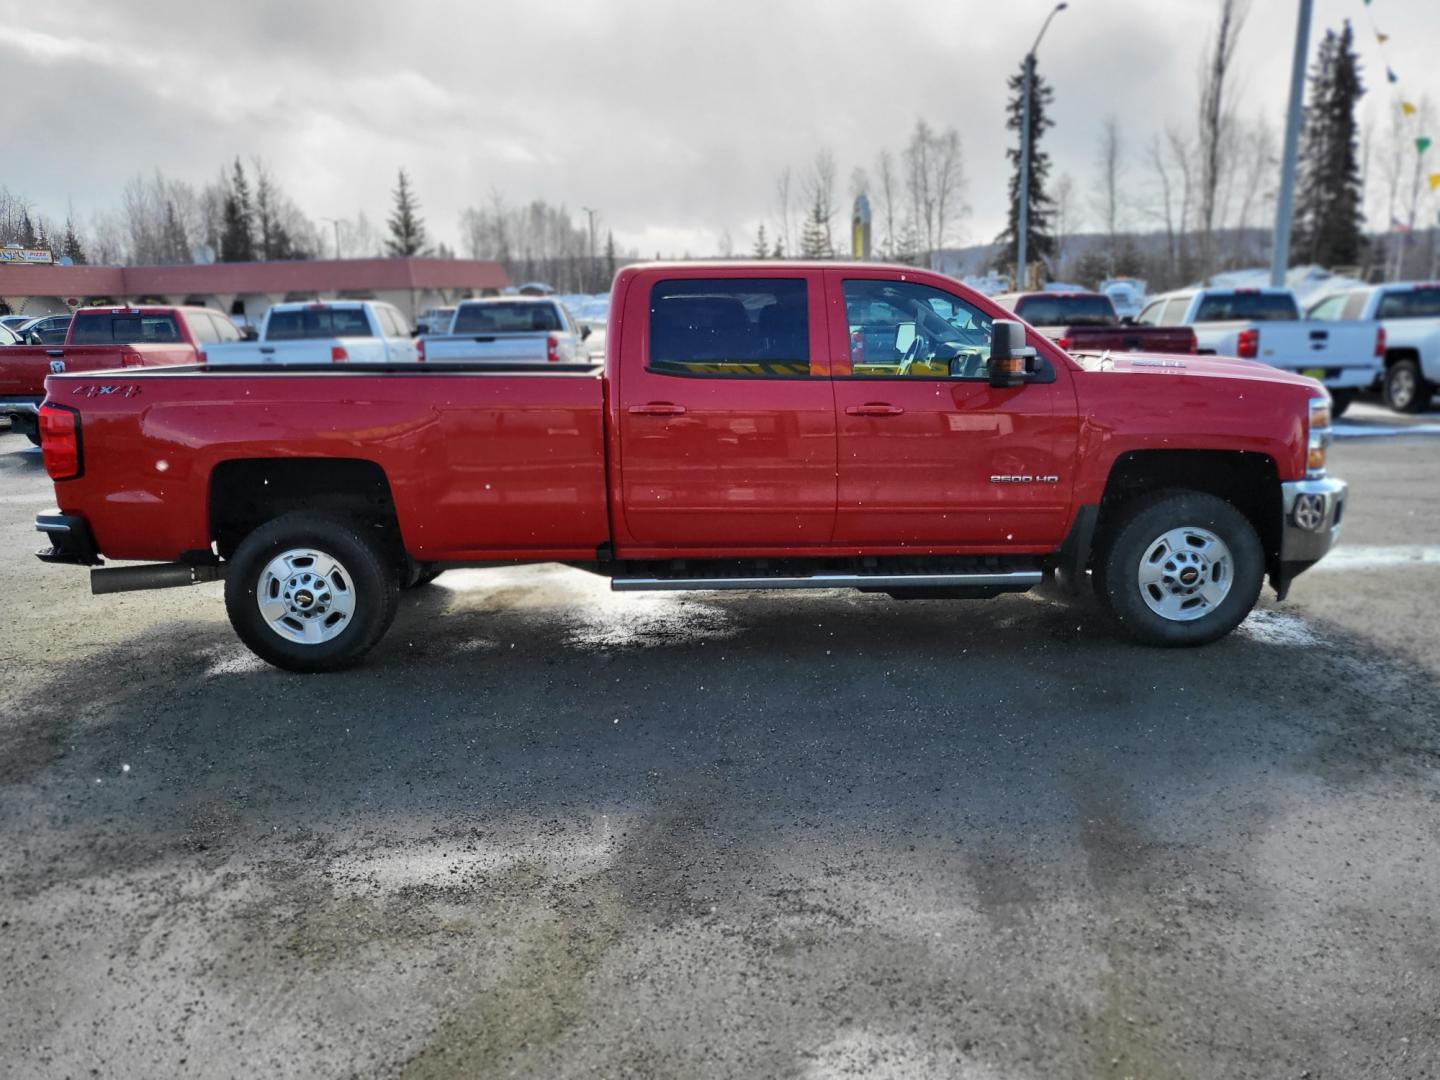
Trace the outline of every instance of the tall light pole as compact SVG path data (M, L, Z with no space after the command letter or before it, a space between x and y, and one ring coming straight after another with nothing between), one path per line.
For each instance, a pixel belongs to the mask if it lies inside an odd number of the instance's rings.
M598 212L595 208L582 207L582 212L587 213L589 224L589 264L587 268L586 281L587 289L592 288L596 269L596 246L595 217Z
M1300 0L1287 120L1283 149L1282 172L1277 202L1271 272L1271 285L1284 286L1288 266L1293 214L1293 196L1297 166L1298 141L1302 123L1304 83L1312 5L1312 0Z
M1030 122L1032 94L1036 53L1043 37L1055 15L1067 8L1069 3L1061 2L1054 7L1047 17L1031 49L1024 58L1023 103L1021 125L1022 142L1020 164L1020 176L1018 192L1018 218L1016 288L1022 291L1026 286L1027 240L1029 220L1028 203L1031 147Z
M335 239L335 251L337 260L341 258L340 236L340 220L335 218L325 217L321 217L322 220L332 223L334 227Z

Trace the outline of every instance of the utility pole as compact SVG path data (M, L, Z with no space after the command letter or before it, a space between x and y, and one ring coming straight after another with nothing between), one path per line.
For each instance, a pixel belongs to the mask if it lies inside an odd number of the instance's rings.
M598 212L595 208L581 207L582 211L587 214L589 231L589 261L585 278L587 291L593 292L594 279L596 268L596 242L595 219Z
M340 220L336 218L322 217L321 220L331 222L334 227L336 260L342 258L340 240Z
M1021 128L1022 142L1020 164L1020 177L1018 191L1018 216L1016 275L1016 290L1024 290L1027 286L1027 245L1029 221L1029 209L1028 205L1031 146L1031 109L1036 53L1042 38L1056 14L1068 8L1068 3L1062 2L1057 4L1047 17L1031 49L1024 58L1023 101Z
M1299 0L1299 6L1286 129L1283 148L1282 172L1277 202L1271 272L1271 286L1281 287L1285 284L1289 258L1293 213L1293 199L1297 167L1298 143L1303 115L1304 82L1312 8L1312 0Z

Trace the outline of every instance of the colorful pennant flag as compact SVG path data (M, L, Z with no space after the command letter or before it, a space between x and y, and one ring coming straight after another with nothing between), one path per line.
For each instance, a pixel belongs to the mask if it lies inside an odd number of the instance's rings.
M1415 140L1417 154L1422 154L1426 152L1432 144L1431 138L1422 136Z
M1440 172L1429 174L1428 181L1429 188L1433 191L1440 189Z

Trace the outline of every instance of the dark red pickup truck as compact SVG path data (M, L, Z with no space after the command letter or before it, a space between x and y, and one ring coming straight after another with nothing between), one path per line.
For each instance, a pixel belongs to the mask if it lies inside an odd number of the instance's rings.
M604 368L369 367L170 369L50 376L41 417L44 455L60 507L36 520L51 542L43 561L96 566L103 557L160 564L92 570L96 593L225 579L227 611L238 634L260 657L290 670L329 670L353 663L377 642L395 614L398 590L457 564L559 561L609 576L615 590L856 588L903 598L978 597L1031 588L1053 573L1076 585L1092 570L1096 589L1123 629L1144 643L1202 644L1228 633L1254 605L1266 573L1279 593L1329 549L1338 532L1347 486L1325 475L1329 400L1319 383L1250 361L1130 355L1076 359L957 281L910 268L824 263L731 263L630 266L615 278Z
M1134 352L1194 354L1197 350L1197 340L1193 327L1142 325L1120 319L1109 296L1102 293L1068 291L1015 293L996 296L994 300L1053 340L1063 349L1070 353Z
M80 308L71 321L64 345L14 345L0 348L0 417L9 417L12 429L38 442L37 414L47 376L54 373L81 372L145 366L183 365L196 362L196 345L223 340L239 340L239 332L224 314L201 308L156 306Z

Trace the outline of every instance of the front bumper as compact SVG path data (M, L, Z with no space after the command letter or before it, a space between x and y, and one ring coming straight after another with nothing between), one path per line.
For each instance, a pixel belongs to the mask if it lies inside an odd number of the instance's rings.
M1282 483L1282 526L1279 567L1271 581L1283 600L1294 577L1320 560L1338 540L1349 487L1341 479L1327 478Z

